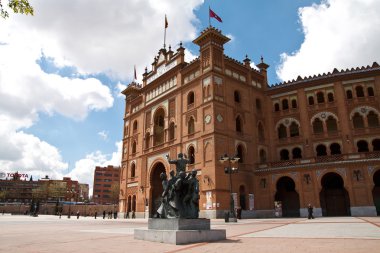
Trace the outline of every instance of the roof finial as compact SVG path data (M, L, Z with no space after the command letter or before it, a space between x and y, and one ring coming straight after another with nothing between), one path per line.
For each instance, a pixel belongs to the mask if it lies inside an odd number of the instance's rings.
M261 63L265 62L264 61L264 59L262 55L261 56Z

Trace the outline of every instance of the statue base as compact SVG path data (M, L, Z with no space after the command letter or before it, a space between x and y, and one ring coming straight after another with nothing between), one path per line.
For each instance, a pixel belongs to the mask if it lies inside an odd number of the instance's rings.
M182 219L148 219L148 229L134 229L134 239L159 242L178 245L183 244L217 241L226 239L226 230L210 230L210 219Z

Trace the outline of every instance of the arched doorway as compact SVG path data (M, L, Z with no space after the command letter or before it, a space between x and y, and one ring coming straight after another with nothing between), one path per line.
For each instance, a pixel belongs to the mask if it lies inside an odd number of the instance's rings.
M380 170L379 170L375 172L373 176L374 186L374 187L372 191L374 204L376 208L377 214L379 217L380 213Z
M150 174L151 190L151 194L150 201L151 199L150 207L151 205L150 212L150 217L153 217L156 213L158 208L159 208L161 201L161 196L163 191L162 184L160 177L160 173L165 172L165 167L161 162L157 162L152 169L151 176Z
M155 146L164 143L164 138L165 120L165 111L161 108L155 112L154 121L154 144Z
M246 210L246 201L245 188L242 184L239 188L239 202L241 209L242 210Z
M282 205L282 216L285 217L299 217L300 215L300 207L299 196L295 189L295 182L289 177L284 176L286 177L281 177L278 181L276 185L277 191L275 195L275 201L281 201Z
M132 211L132 205L131 196L128 196L127 211L128 213Z
M350 203L349 196L347 191L344 187L344 183L342 177L336 173L331 172L324 175L321 181L322 187L320 194L320 202L322 210L322 216L350 216Z

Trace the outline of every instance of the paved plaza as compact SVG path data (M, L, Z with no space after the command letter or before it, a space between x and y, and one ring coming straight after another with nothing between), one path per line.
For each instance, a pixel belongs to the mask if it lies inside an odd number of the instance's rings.
M42 215L38 217L22 216L0 215L0 252L14 253L21 252L86 252L105 252L109 253L116 252L144 253L157 252L234 252L238 253L249 252L280 252L284 253L291 252L300 252L304 253L313 252L323 253L328 252L367 252L380 252L380 217L348 217L318 218L310 221L304 218L280 219L252 219L240 220L236 223L226 223L222 220L212 220L211 224L213 229L227 229L227 240L218 242L186 245L173 245L144 241L134 240L133 235L134 228L147 228L147 220L142 219L126 220L113 220L89 217L77 219L73 216L69 220L65 215L60 219L56 216L48 216Z

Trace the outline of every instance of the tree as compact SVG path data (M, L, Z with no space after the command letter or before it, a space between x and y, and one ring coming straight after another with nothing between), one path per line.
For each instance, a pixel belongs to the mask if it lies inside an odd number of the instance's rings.
M33 199L43 200L47 200L48 192L48 190L47 183L43 182L39 187L32 189L32 193Z
M8 197L8 193L7 190L1 190L0 193L0 201L2 199L5 203L6 198Z
M111 187L111 194L112 202L116 204L117 204L119 200L120 184L118 182L114 182Z
M64 199L66 194L67 184L66 182L51 182L49 185L48 194L48 198L52 198L54 200L59 200L57 201Z
M34 11L33 7L29 4L28 0L8 0L8 7L13 10L14 13L18 13L28 15L34 15ZM5 10L4 11L2 0L0 0L0 16L3 18L7 18L9 17L9 13Z

